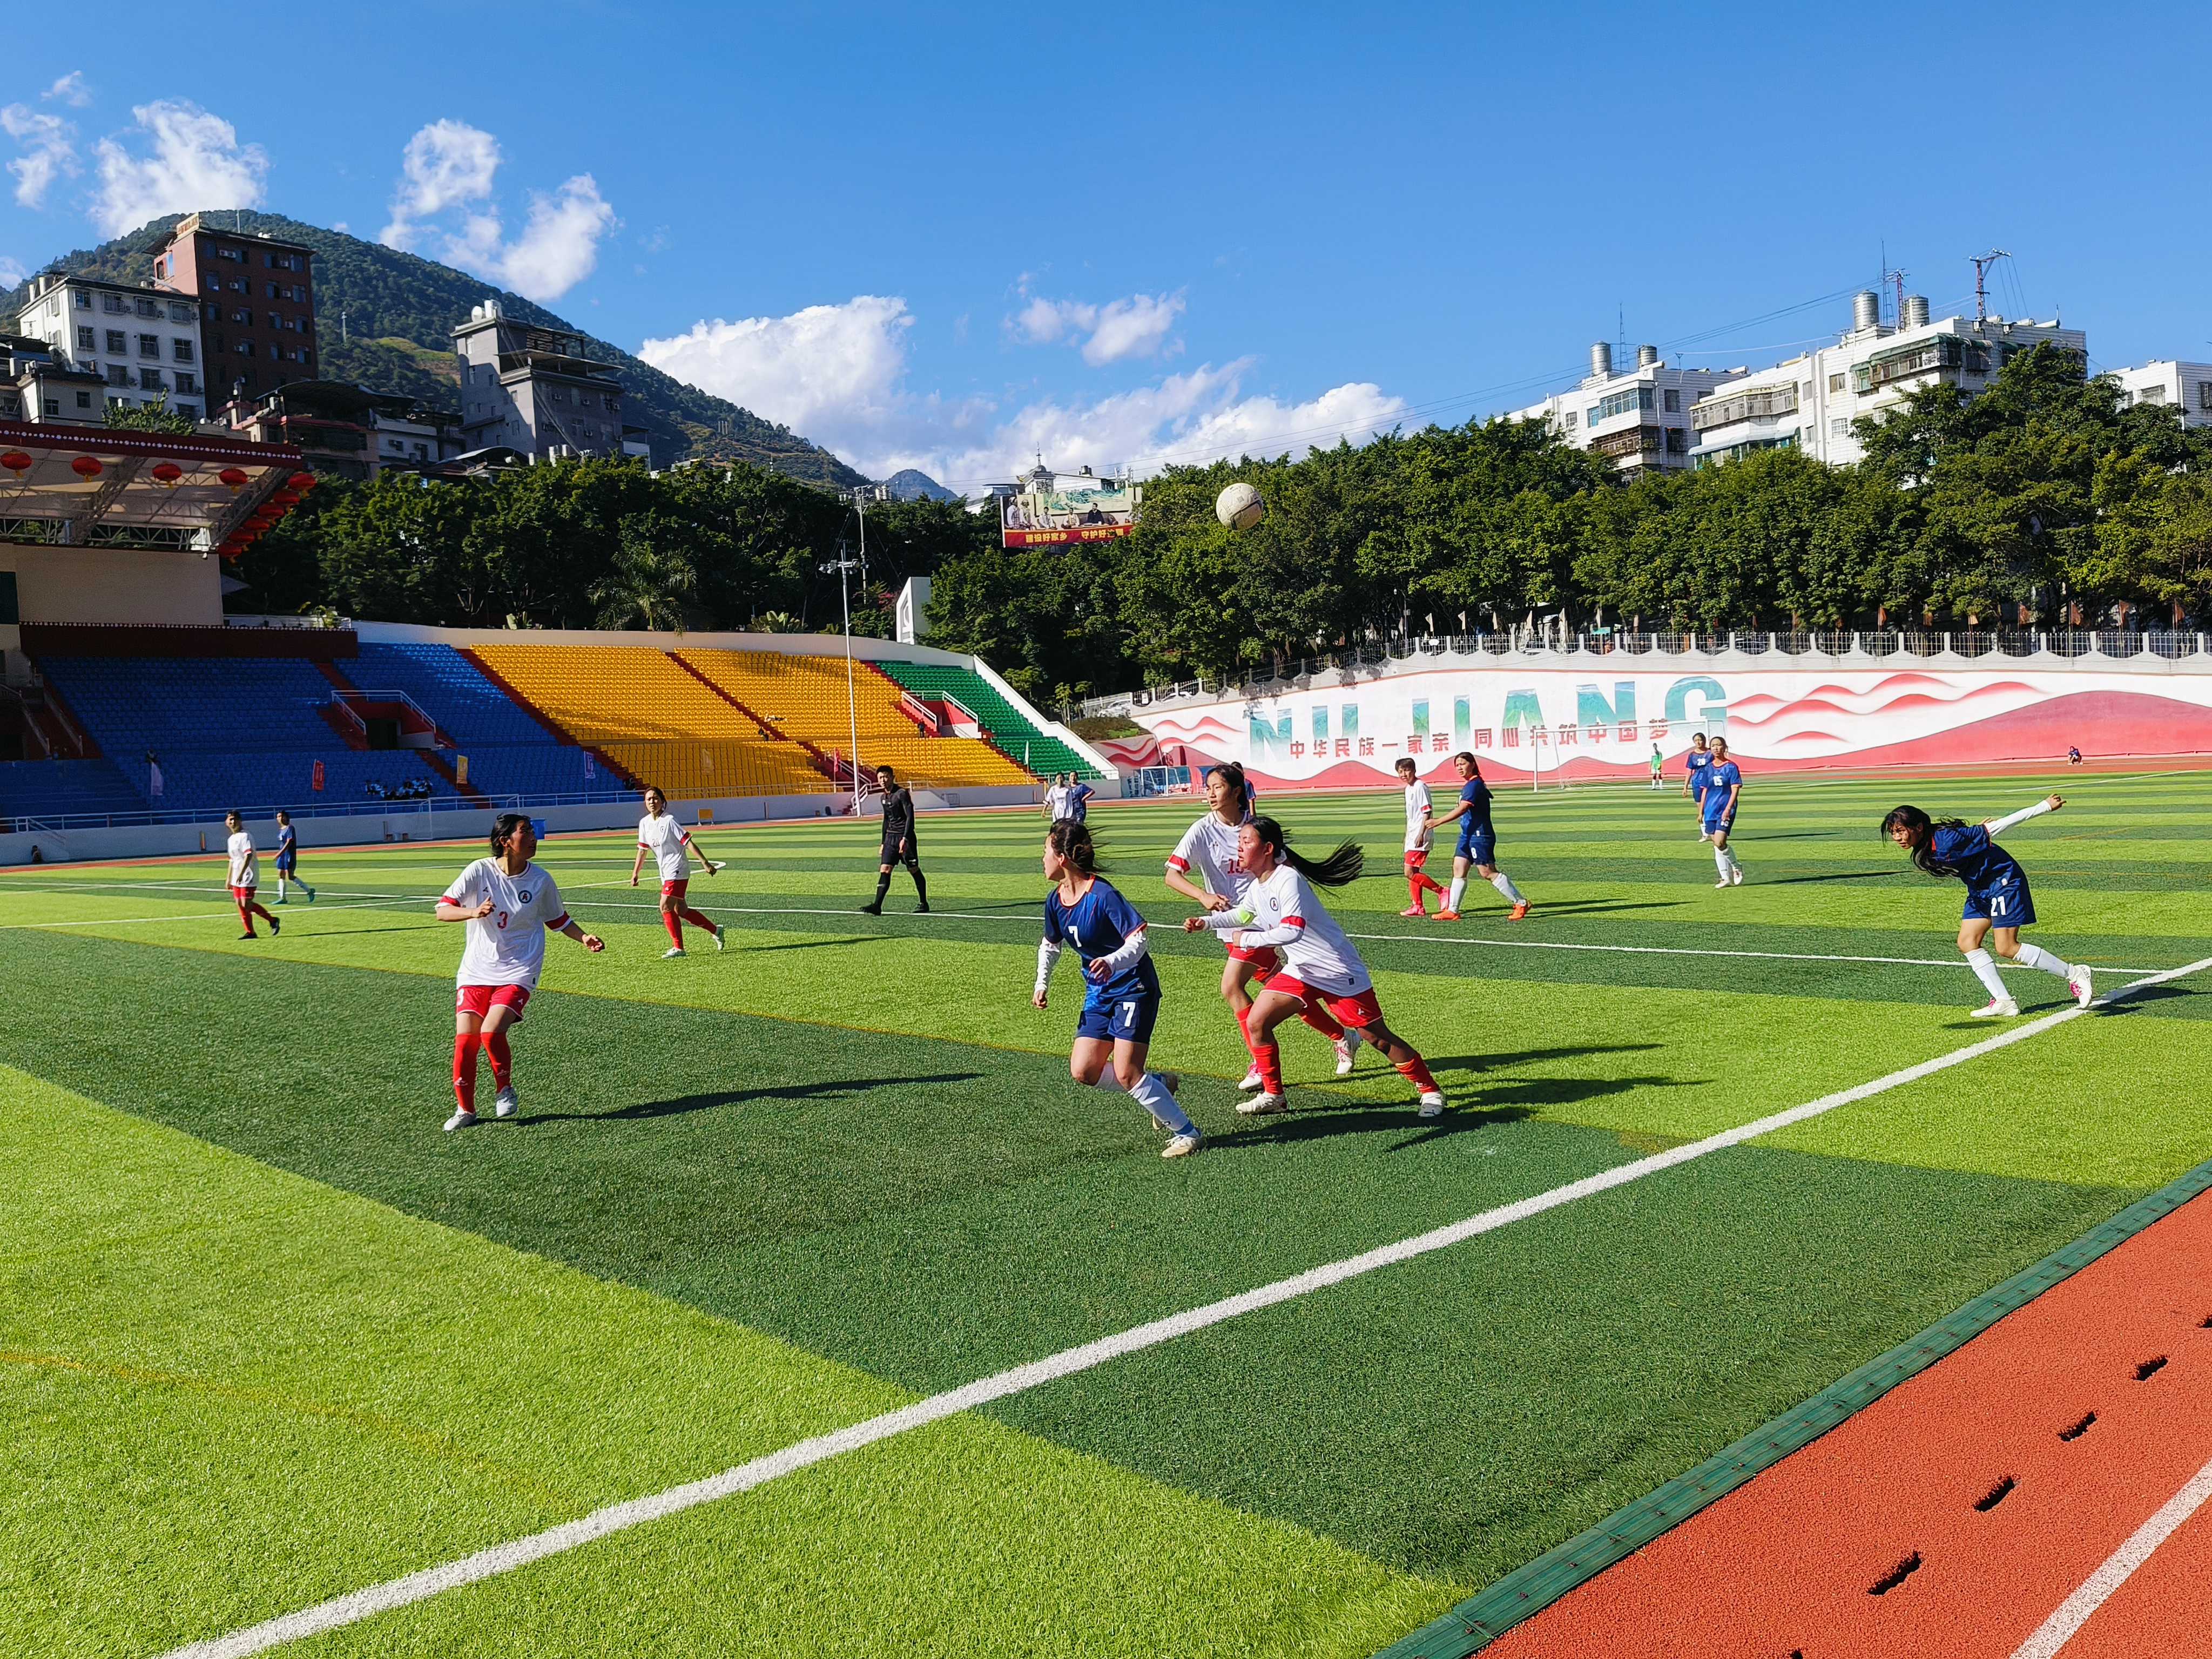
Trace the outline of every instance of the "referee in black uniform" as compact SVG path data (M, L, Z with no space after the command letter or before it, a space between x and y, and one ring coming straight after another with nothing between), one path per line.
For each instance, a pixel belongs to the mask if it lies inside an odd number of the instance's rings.
M886 765L877 769L882 790L882 841L878 888L872 902L862 908L863 913L880 916L895 864L903 863L914 881L917 895L916 914L929 913L926 880L919 863L915 811L910 791L898 784L894 769Z

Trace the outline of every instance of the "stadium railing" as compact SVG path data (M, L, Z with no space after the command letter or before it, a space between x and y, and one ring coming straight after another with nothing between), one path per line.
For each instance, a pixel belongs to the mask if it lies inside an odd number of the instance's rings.
M485 795L480 802L448 794L401 800L364 800L303 805L288 802L240 808L249 823L272 818L280 806L296 820L367 817L405 817L434 814L473 813L489 810L541 811L549 807L604 805L636 800L635 790L615 789L550 795ZM221 823L222 811L179 809L9 817L0 820L13 833L55 833L105 828L130 828Z

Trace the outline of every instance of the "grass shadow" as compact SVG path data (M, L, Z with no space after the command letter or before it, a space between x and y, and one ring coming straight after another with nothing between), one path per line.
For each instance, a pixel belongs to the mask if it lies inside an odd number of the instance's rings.
M1871 872L1840 872L1827 874L1774 878L1763 880L1757 884L1767 886L1790 884L1807 884L1899 876L1907 872L1904 868Z
M811 939L786 944L753 946L741 945L738 947L738 954L748 957L778 951L798 951L824 947L875 943L878 936L848 936L835 938Z
M761 1101L842 1099L878 1088L902 1085L957 1083L980 1079L981 1073L963 1073L908 1077L832 1079L752 1090L718 1091L690 1095L662 1101L643 1101L603 1111L527 1114L519 1120L517 1127L564 1121L598 1122L647 1121Z

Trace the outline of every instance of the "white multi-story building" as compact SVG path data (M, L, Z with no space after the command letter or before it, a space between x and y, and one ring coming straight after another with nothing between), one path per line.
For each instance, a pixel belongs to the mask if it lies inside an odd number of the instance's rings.
M167 403L170 410L198 419L207 406L198 308L192 301L148 286L130 286L51 271L34 276L15 325L17 334L47 341L55 366L100 375L107 404ZM55 394L50 392L34 398L29 418L82 418L75 406L46 410ZM72 386L69 403L73 405L82 387Z
M1687 466L1694 443L1688 412L1703 396L1737 371L1686 369L1665 366L1654 346L1638 346L1636 367L1615 371L1611 345L1601 342L1591 345L1591 372L1573 391L1553 395L1540 404L1514 411L1514 419L1542 419L1575 447L1612 458L1617 469L1626 477Z
M2212 425L2212 364L2160 360L2109 372L2121 389L2124 406L2136 404L2161 404L2179 409L2185 426L2191 428Z
M1863 416L1877 416L1921 388L1942 381L1972 394L1987 387L2008 358L2035 344L2046 343L2087 360L2086 332L2051 323L1954 316L1931 322L1925 299L1907 295L1902 327L1881 322L1878 295L1868 289L1854 299L1854 325L1838 343L1759 371L1735 371L1693 407L1690 418L1698 435L1688 459L1694 466L1715 465L1763 448L1796 447L1832 465L1855 462L1864 456L1852 423Z

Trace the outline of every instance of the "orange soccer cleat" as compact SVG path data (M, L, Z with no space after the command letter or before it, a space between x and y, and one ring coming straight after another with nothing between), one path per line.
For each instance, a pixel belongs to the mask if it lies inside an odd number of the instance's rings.
M1456 921L1461 919L1460 913L1455 909L1441 909L1434 914L1431 919L1444 921Z
M1507 920L1516 921L1522 919L1527 915L1529 907L1526 899L1514 902Z

